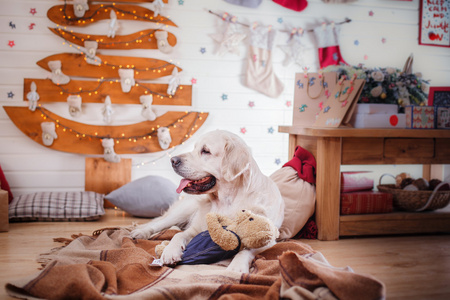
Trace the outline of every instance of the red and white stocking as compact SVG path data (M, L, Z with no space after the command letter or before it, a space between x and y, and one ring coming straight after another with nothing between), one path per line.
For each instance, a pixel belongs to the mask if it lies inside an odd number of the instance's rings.
M339 42L339 38L340 26L333 23L331 24L325 24L321 26L314 29L314 34L316 38L318 49L318 54L319 58L320 68L324 68L330 65L338 65L343 64L347 65L342 56L340 52Z

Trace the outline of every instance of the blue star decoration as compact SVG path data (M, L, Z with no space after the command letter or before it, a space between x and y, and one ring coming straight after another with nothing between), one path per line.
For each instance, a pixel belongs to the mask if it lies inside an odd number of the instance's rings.
M221 98L222 98L223 101L228 100L228 95L226 94L222 94Z
M302 84L300 80L297 81L297 85L299 88L303 88L304 84L303 86L303 82Z
M328 106L324 109L324 113L326 113L330 110L330 106Z
M282 24L283 22L283 18L281 17L280 16L277 20L278 23Z
M16 29L16 25L11 21L10 20L9 25L12 29Z
M300 112L304 112L307 107L306 103L305 105L304 103L299 109Z
M268 132L269 134L273 134L274 133L274 129L275 128L272 127L268 128Z
M276 158L275 160L275 164L277 165L281 164L281 162L280 158Z
M178 4L181 5L185 4L184 3L184 0L178 0Z
M206 53L206 48L204 47L202 47L201 46L200 51L202 54Z
M357 40L355 40L354 43L354 45L358 46L359 45L359 41Z
M14 97L14 93L11 91L7 93L8 97L9 98L13 98Z

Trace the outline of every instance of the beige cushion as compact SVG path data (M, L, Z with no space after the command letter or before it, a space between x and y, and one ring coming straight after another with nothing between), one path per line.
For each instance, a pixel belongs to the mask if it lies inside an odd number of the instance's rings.
M299 178L296 170L290 167L284 167L272 174L270 177L277 185L285 202L285 214L283 223L280 229L280 235L279 239L285 239L294 237L303 227L309 218L314 214L316 197L315 186Z

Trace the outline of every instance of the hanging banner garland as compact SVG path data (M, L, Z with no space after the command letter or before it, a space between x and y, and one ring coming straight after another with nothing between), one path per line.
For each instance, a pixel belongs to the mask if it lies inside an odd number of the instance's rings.
M52 71L49 66L49 62L57 61L61 61L61 72L69 77L74 76L92 78L119 78L118 70L123 69L130 69L134 70L134 78L137 79L149 80L171 75L174 68L178 68L179 73L183 69L170 62L151 58L98 55L102 62L99 66L95 65L89 64L83 54L69 53L62 53L49 56L37 62L37 65L49 71Z
M53 122L55 125L55 131L58 137L52 144L46 147L65 152L84 154L103 154L104 150L101 143L101 139L113 139L115 142L115 151L119 154L133 154L159 152L163 150L158 140L158 128L165 127L170 130L171 142L169 146L172 147L183 143L188 139L203 125L209 114L201 112L183 112L171 111L159 117L154 121L146 121L130 125L112 126L108 126L90 125L69 120L61 117L43 108L38 106L34 112L25 107L4 106L5 111L13 122L23 133L36 142L43 145L41 123L46 122Z
M117 19L142 21L151 22L160 25L174 26L177 27L177 25L169 19L160 15L156 15L154 11L148 9L137 5L118 5L114 3L110 4L90 4L89 9L85 11L82 17L75 16L73 5L65 4L63 5L58 5L50 8L47 13L47 17L53 22L60 25L73 26L86 26L98 21L110 19L111 9L115 12Z
M156 32L165 32L164 30L152 29L143 30L132 34L119 36L117 34L114 38L103 35L97 35L78 33L59 26L55 28L49 28L52 32L65 40L66 42L75 44L80 46L84 46L85 41L96 41L98 44L98 49L119 49L123 50L136 49L158 49L158 39L155 35ZM166 42L172 47L176 45L177 40L174 34L168 33Z

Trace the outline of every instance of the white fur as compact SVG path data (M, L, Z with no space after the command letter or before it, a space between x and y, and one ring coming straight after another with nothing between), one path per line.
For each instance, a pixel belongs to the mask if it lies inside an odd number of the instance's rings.
M212 174L217 180L215 187L203 194L195 195L187 195L170 207L168 211L160 217L154 219L148 223L140 226L131 233L132 238L148 239L153 234L175 225L187 224L185 230L175 235L162 254L161 259L164 264L174 264L181 260L182 253L189 241L199 233L207 229L205 215L209 212L215 212L234 219L237 212L243 209L248 209L265 216L272 220L279 229L284 219L284 203L276 184L268 177L263 175L252 156L250 150L240 137L229 132L217 130L206 134L199 139L193 151L172 158L172 162L178 159L180 164L173 164L174 169L179 175L191 180L198 180ZM246 249L240 251L233 259L228 268L229 270L247 273L250 265L255 256L272 245L262 248L250 250Z

